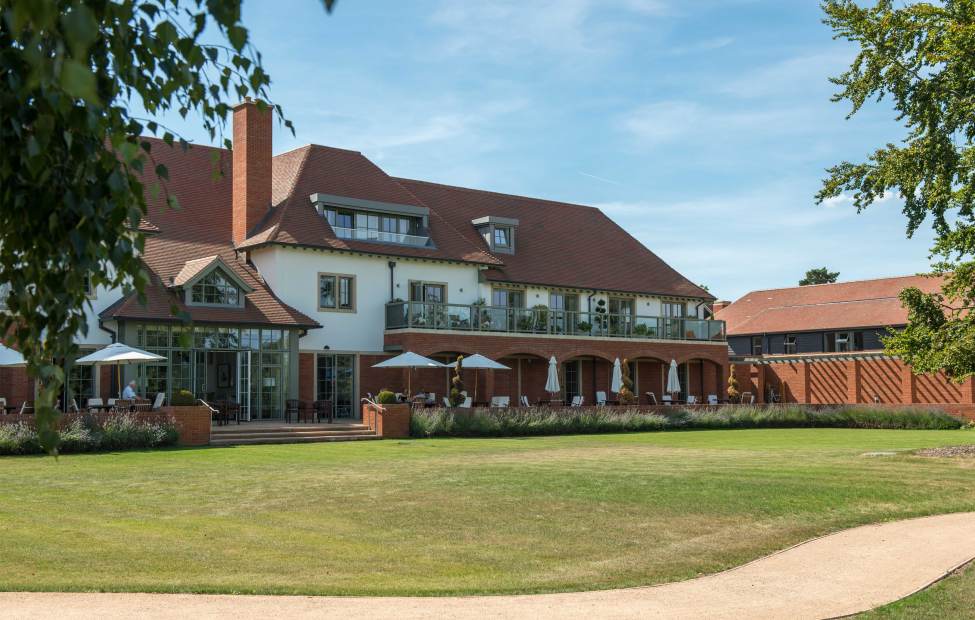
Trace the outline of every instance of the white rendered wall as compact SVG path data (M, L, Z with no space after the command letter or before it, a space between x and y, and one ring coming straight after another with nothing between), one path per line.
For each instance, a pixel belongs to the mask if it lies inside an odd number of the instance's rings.
M385 305L390 299L389 261L397 262L394 274L394 298L409 299L409 280L419 280L447 284L447 303L470 304L478 299L478 271L476 266L382 256L373 256L276 246L271 246L252 251L251 259L276 295L284 302L319 322L324 328L311 330L299 342L300 349L307 351L321 351L326 344L333 352L382 352L385 321ZM356 276L355 312L318 311L318 276L321 272L352 275Z

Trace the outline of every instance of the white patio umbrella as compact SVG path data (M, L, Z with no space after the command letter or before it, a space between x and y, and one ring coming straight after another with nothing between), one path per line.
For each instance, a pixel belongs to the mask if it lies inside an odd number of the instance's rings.
M621 390L623 386L622 377L622 371L620 359L616 358L614 362L611 381L611 391L618 394Z
M412 370L415 368L444 368L443 364L434 360L412 352L406 352L372 366L374 368L409 368L407 396L411 396L411 388Z
M161 361L167 361L166 357L152 353L120 343L115 343L75 360L75 364L93 364L97 366L113 364L117 366L117 378L119 397L121 399L121 377L120 366L124 364L143 363Z
M0 345L0 366L8 367L11 366L22 366L26 365L26 360L19 352L15 350L2 345Z
M670 366L667 379L667 387L666 391L671 394L678 393L681 391L680 380L679 382L678 366L675 360L672 360Z
M473 401L477 401L477 390L479 373L476 371L481 369L500 370L510 370L510 368L498 362L480 354L475 353L470 356L464 356L462 364L462 369L475 369L475 384ZM445 365L450 368L456 368L458 362L455 361Z
M557 362L555 357L553 355L549 361L549 365L545 390L551 394L559 393L560 387L558 376Z

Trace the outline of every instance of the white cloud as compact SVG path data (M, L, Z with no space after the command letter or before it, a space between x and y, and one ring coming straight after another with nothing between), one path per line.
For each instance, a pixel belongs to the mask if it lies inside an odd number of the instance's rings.
M728 36L723 36L706 39L689 44L671 47L668 51L669 54L675 56L705 53L727 47L731 45L735 42L735 38Z
M838 75L848 67L853 58L853 53L847 49L806 54L784 59L755 69L741 76L717 85L716 92L746 99L764 98L782 96L794 98L804 93L817 93L835 88L828 81L829 77Z

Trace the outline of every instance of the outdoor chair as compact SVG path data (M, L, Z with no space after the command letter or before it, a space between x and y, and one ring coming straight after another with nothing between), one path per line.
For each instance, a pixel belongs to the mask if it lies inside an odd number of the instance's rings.
M76 399L72 398L70 407L69 411L72 413L79 413L80 411Z
M115 399L109 399L108 403L110 406L114 406L114 410L118 412L127 412L132 410L135 404L135 400Z
M158 411L163 405L165 401L165 393L159 392L156 396L152 406L152 411Z
M303 401L299 401L299 408L298 421L301 422L303 416L309 423L315 422L315 416L314 403Z
M754 394L750 392L742 392L741 397L741 404L754 404L755 400Z
M697 399L695 395L690 395L690 393L687 397L687 404L689 405L693 405L697 404Z
M223 416L227 425L232 418L239 426L240 423L240 415L241 407L238 402L232 400L228 400L223 402Z
M669 395L663 395L662 398L662 403L665 405L669 405L673 404L672 401L672 397Z
M507 408L510 404L510 397L506 396L495 396L491 398L491 407L496 408Z
M658 405L658 402L654 393L655 392L649 392L649 391L645 393L647 397L649 405L656 406Z
M20 413L22 415L26 415L33 414L34 410L33 401L24 401L21 406Z
M448 397L446 396L443 397L443 402L444 406L449 408L450 407L452 406Z
M524 395L520 396L520 402L521 406L526 407L530 407L530 403L528 397Z
M284 414L285 422L290 422L292 415L297 422L299 412L299 408L300 404L297 399L286 399L286 405Z
M107 401L107 405L111 408L113 409L117 407L118 399L113 398L109 398Z
M323 419L327 419L330 424L334 420L332 404L330 400L316 400L314 403L314 407L316 422L319 422Z
M581 395L577 395L572 398L570 405L572 407L581 407L584 402L584 397Z
M708 397L708 404L713 406L714 405L718 405L718 399L717 395L713 394L709 394Z
M86 403L86 407L90 413L98 411L97 408L102 406L103 402L102 398L89 398Z
M2 415L6 413L6 398L2 397L0 397L0 415Z
M473 400L473 398L469 396L467 396L463 402L460 405L461 408L467 408L467 409L471 408Z
M596 406L605 406L607 402L607 396L605 391L596 391Z
M436 403L436 393L432 392L426 394L425 404L430 405L435 405Z

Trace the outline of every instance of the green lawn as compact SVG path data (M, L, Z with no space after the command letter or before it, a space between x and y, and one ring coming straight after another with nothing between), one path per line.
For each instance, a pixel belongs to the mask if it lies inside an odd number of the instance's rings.
M971 564L957 574L951 576L928 589L900 601L870 612L858 615L856 620L922 620L926 619L939 620L947 619L958 620L970 620L975 618L975 564Z
M359 594L429 594L579 590L665 582L718 571L818 535L859 524L936 513L975 510L975 461L913 457L905 452L921 447L975 443L975 431L789 430L707 431L511 439L450 439L249 447L0 459L0 590L117 590ZM876 451L897 451L895 456L863 456Z

